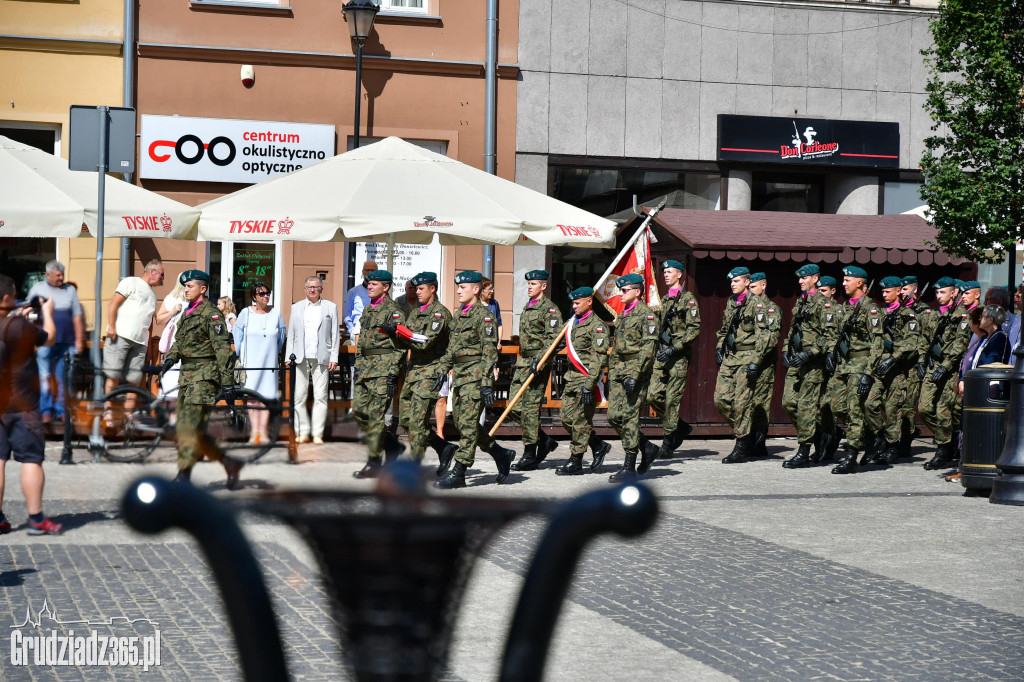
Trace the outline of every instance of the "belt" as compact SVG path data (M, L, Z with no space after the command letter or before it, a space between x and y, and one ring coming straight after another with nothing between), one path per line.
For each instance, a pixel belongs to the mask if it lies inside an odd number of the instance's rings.
M483 357L482 354L456 354L454 358L454 363L465 363L474 361L479 359Z
M755 350L756 346L755 344L737 344L735 348L736 351L746 351Z
M208 356L204 357L197 357L181 358L182 366L190 364L194 362L207 361L214 361L216 358L213 356Z
M855 358L869 357L873 352L870 350L862 350L858 351L849 351L848 357L852 359Z
M377 348L375 349L367 349L359 351L359 354L366 356L376 356L385 355L397 352L395 349Z
M527 351L521 350L518 355L523 358L532 358L542 353L542 350L531 350Z

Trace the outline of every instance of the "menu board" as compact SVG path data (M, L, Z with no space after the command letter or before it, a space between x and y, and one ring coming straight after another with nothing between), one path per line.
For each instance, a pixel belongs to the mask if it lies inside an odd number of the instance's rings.
M404 292L405 282L423 271L432 271L441 276L442 262L442 248L436 236L429 245L396 243L393 270L393 285L392 290L396 295L400 292ZM355 265L357 276L366 260L374 260L382 270L388 268L387 242L356 242Z
M231 296L238 311L246 307L252 302L252 287L258 284L262 284L273 290L274 286L275 264L275 243L234 243L234 271L232 275L232 291Z

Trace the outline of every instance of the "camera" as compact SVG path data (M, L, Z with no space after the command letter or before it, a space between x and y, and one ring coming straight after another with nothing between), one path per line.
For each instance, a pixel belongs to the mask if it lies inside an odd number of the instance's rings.
M31 311L25 314L27 318L34 321L39 319L39 317L43 303L48 300L47 297L39 296L38 295L26 300L20 300L16 301L16 308L19 309L27 308Z

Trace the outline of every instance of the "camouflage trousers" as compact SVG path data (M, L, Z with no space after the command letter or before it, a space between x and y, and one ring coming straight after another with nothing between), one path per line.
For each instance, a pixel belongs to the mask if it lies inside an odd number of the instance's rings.
M898 443L904 434L903 406L906 400L908 385L906 374L900 373L886 380L876 380L865 403L865 415L867 427L876 434L883 434L888 443Z
M836 424L832 409L832 399L834 378L828 375L823 372L822 388L821 393L819 413L819 425L823 433L826 433L833 437L837 436Z
M918 401L920 394L922 382L915 369L913 368L904 375L906 390L904 402L899 408L899 417L901 421L905 426L907 434L913 433L916 423Z
M928 376L921 386L919 409L923 421L934 434L935 445L943 445L951 442L955 431L959 428L959 414L958 397L955 390L958 382L957 376L953 375L938 384L932 382Z
M384 433L386 426L386 414L389 404L389 399L387 395L387 376L371 377L365 377L361 376L356 379L353 404L353 415L359 427L364 433L369 459L380 460L384 453Z
M776 362L773 354L758 376L754 388L754 411L751 428L755 432L767 435L770 421L770 410L774 389L776 370Z
M783 407L788 417L797 429L797 439L799 444L812 443L816 432L821 425L821 410L823 391L824 371L819 362L787 369L783 397Z
M414 460L421 461L430 442L430 435L433 431L430 423L440 392L431 390L436 378L436 373L418 378L406 378L400 398L400 425L405 428L409 436L410 454Z
M585 406L582 402L581 397L587 391L585 378L577 374L578 379L569 378L562 393L560 415L562 423L570 435L570 455L581 455L586 452L593 429L593 418L595 410L596 402Z
M678 427L680 408L688 377L689 359L685 357L677 357L664 364L656 362L654 367L647 400L648 404L657 414L661 420L663 429L666 435L672 433Z
M608 383L609 392L608 399L608 422L615 430L621 439L623 448L626 452L638 453L640 441L640 411L646 398L647 386L642 378L637 378L639 385L636 396L631 397L627 394L623 382L626 377L619 377L613 376Z
M735 438L739 439L744 438L751 433L755 409L755 394L756 382L746 375L746 368L749 363L758 361L756 354L751 351L742 351L729 354L719 369L714 394L715 407L733 429Z
M859 379L868 370L868 358L846 361L841 368L843 373L837 373L833 378L831 387L832 393L831 407L835 419L843 422L847 428L846 437L850 447L856 450L864 450L866 446L866 429L865 406L866 398L861 398L857 392Z
M487 433L487 429L480 423L484 407L481 391L481 383L477 381L473 381L451 388L450 399L452 403L452 413L455 425L460 435L460 440L454 459L469 468L475 462L475 453L478 446L485 450L489 450L494 441Z
M520 398L510 416L520 424L523 444L528 445L539 443L540 419L540 414L545 398L550 372L550 361L538 373ZM529 365L522 367L517 367L514 375L509 397L515 396L530 375Z
M176 431L178 452L178 470L190 470L201 457L219 462L223 457L223 452L208 433L207 429L217 390L213 382L203 381L194 381L181 384L177 405Z

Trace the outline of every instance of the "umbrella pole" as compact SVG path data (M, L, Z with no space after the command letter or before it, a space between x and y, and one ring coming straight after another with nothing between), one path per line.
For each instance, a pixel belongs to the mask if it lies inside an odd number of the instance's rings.
M98 168L97 248L96 253L95 300L95 316L92 337L92 350L91 355L95 370L94 389L94 399L98 400L103 394L103 379L100 343L101 339L100 328L102 316L102 285L104 241L105 193L105 177L109 160L107 136L109 106L99 106L99 140L100 162Z
M388 271L393 273L394 271L395 241L394 234L393 232L388 234L387 247L388 251L387 256L387 267Z

